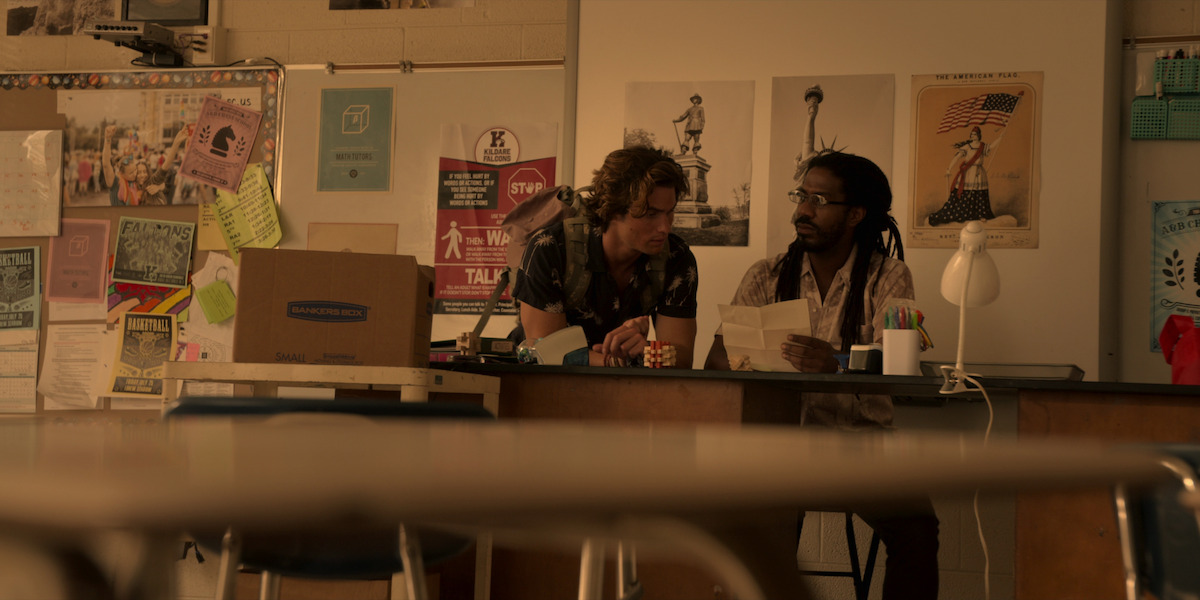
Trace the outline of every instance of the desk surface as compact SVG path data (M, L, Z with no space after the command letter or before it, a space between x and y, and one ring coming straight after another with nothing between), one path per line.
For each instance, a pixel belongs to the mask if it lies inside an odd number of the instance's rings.
M431 363L431 369L499 376L519 374L569 375L668 378L695 380L724 380L790 387L815 392L832 392L845 391L849 388L862 393L882 393L897 396L928 397L938 396L943 381L942 377L853 374L822 374L664 369L561 366L460 362ZM1057 392L1100 392L1108 394L1152 394L1164 396L1200 397L1200 386L1087 381L1073 381L1062 379L1006 377L980 377L989 392L1001 390L1035 390ZM970 394L968 398L977 399L979 394Z
M1026 489L1074 487L1157 477L1161 469L1153 457L1080 441L994 440L989 446L957 436L866 434L841 435L769 426L677 426L557 422L386 424L343 423L268 425L257 422L182 422L167 430L141 425L136 436L119 426L92 427L46 426L24 421L0 421L0 439L7 439L0 461L0 521L44 526L177 528L181 525L274 527L322 519L333 524L343 519L450 521L471 524L503 523L507 519L554 515L714 511L853 500L865 495L882 501L912 495L985 489Z
M1074 440L995 440L988 445L956 436L815 433L791 427L534 422L378 424L353 419L314 423L180 419L167 426L63 426L28 420L0 420L0 530L50 535L115 527L164 534L236 526L245 532L399 522L448 526L462 532L498 531L500 544L512 532L548 541L594 537L629 540L687 553L704 560L744 599L769 598L801 586L786 548L792 534L782 527L759 524L756 535L728 524L767 513L795 513L795 507L904 498L932 493L1100 487L1119 481L1146 482L1168 477L1155 456Z

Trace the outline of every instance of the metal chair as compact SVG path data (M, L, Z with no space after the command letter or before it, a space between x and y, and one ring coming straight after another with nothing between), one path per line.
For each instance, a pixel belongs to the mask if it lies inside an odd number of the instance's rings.
M1162 454L1162 465L1176 476L1176 480L1151 489L1132 489L1124 485L1114 487L1114 502L1124 566L1126 595L1128 600L1142 600L1144 592L1148 590L1161 600L1196 598L1200 592L1200 515L1180 503L1179 494L1185 492L1195 493L1197 489L1197 467L1200 463L1200 445L1172 444L1152 446L1153 450Z
M854 512L845 512L845 528L849 558L849 571L823 570L801 570L802 574L820 576L845 577L851 578L856 600L868 600L870 592L870 587L880 543L880 536L878 532L872 531L865 565L861 566L854 526Z
M260 599L278 599L281 576L334 579L387 579L398 573L404 572L409 599L423 600L428 597L424 574L425 567L458 555L470 547L474 539L435 531L418 531L403 524L389 528L366 526L332 532L292 532L244 535L231 528L222 534L214 532L193 532L198 545L221 552L217 596L218 600L233 600L238 568L262 571ZM369 419L494 419L494 415L479 405L453 402L406 402L372 399L302 400L296 399L183 397L165 410L166 419L244 416L354 416Z

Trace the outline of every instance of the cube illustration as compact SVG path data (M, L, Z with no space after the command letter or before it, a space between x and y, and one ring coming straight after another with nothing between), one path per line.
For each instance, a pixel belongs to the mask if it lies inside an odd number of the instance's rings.
M343 112L343 119L342 132L346 134L359 134L364 132L368 126L369 118L369 106L365 105L351 105Z

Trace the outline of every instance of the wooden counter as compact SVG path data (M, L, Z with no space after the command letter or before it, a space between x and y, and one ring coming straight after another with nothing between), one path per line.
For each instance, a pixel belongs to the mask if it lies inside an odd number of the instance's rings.
M979 395L941 396L941 378L847 374L750 373L481 364L477 363L439 363L432 368L494 375L501 379L501 418L596 419L744 423L797 423L799 397L805 391L891 393L897 405L979 401ZM1016 496L1015 597L1019 600L1124 600L1122 564L1110 489ZM1072 436L1114 442L1200 442L1200 386L1005 378L982 379L992 397L1017 397L1019 437ZM564 573L548 586L565 598L577 581L577 556L540 555L541 564L535 570L499 551L494 568L493 597L503 597L507 578L555 579L547 574ZM689 580L686 568L669 565L648 565L640 571L656 591L680 589L678 597L712 597L711 579Z

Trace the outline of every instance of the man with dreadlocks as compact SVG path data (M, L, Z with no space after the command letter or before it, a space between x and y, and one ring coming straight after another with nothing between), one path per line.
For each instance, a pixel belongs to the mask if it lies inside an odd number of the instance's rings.
M893 197L885 174L870 159L835 151L814 155L789 197L796 205L792 218L797 235L786 252L750 266L734 296L731 304L757 306L800 298L807 299L812 336L789 335L780 352L798 372L833 373L840 367L834 353L848 353L851 345L882 341L884 307L890 299L914 299L913 279L905 263L898 228L890 212ZM902 506L837 507L841 510L851 509L879 533L887 549L883 599L936 599L938 587L937 549L938 521L928 498ZM886 395L803 393L802 398L802 424L849 430L876 430L890 428L893 416L892 400ZM719 331L705 363L707 369L730 369L729 359Z

